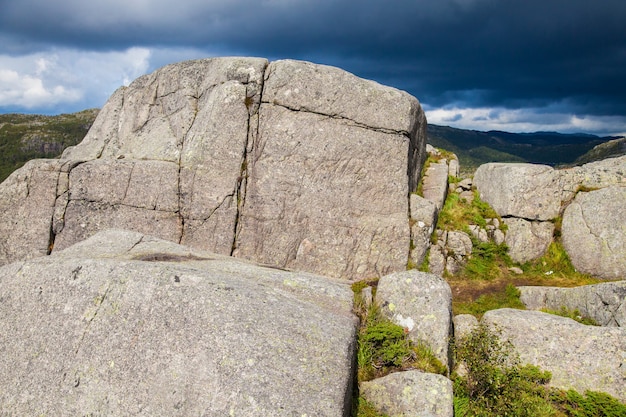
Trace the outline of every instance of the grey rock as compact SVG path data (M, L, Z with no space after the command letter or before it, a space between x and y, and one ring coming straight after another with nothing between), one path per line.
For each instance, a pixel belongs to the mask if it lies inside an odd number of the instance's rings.
M454 334L455 339L459 339L468 336L475 327L479 324L477 319L475 316L468 314L461 314L453 316Z
M618 279L626 277L626 187L618 186L612 186L595 191L578 193L575 199L566 209L563 216L562 229L562 242L573 264L578 271L606 279Z
M20 169L12 173L0 186L0 265L15 261L19 259L27 259L44 255L50 252L50 238L57 197L57 188L62 186L62 176L60 172L62 163L57 160L31 160Z
M624 402L626 401L626 356L626 328L587 326L570 319L541 312L507 309L489 310L483 317L482 322L495 326L502 331L502 338L511 342L520 356L521 362L537 366L552 373L551 386L583 392L587 390L606 392Z
M509 254L512 259L517 262L522 263L539 258L544 254L553 239L554 224L550 222L543 222L529 221L518 218L506 218L504 221L508 228L505 238L505 242L509 249Z
M423 197L431 201L436 204L438 211L442 208L447 195L448 183L448 165L447 160L443 159L441 160L430 164L426 170L422 179Z
M518 287L521 293L520 299L528 309L539 310L544 308L558 311L563 307L571 311L578 310L582 316L591 318L602 326L626 327L626 281L618 281L570 288L527 286Z
M503 231L499 229L495 229L493 232L492 237L494 242L498 245L505 243L506 239L505 233Z
M0 408L10 415L135 415L280 416L303 415L337 416L349 414L356 330L351 291L346 284L323 277L256 266L243 261L203 252L132 232L108 231L47 257L10 264L0 268L0 351L6 360L0 361Z
M520 275L524 273L522 269L518 267L509 267L508 270L515 274Z
M448 274L452 275L456 275L461 271L465 264L465 259L461 257L447 256L445 263L445 269Z
M469 228L473 236L481 242L485 243L489 241L489 237L487 232L488 231L484 229L477 225L469 225Z
M480 166L476 171L473 179L473 183L479 191L481 199L491 205L500 216L512 216L532 220L539 220L544 221L552 219L558 216L561 208L561 183L553 168L543 165L512 163L489 163Z
M471 191L461 191L459 194L459 196L461 200L465 200L467 202L472 202L474 199L474 193Z
M466 178L464 179L458 183L458 187L459 187L464 191L471 191L473 183L473 180L470 178Z
M427 273L411 270L409 271L399 272L382 277L379 281L375 301L381 308L381 312L397 324L406 328L410 339L417 343L423 343L430 348L435 356L450 369L449 340L452 335L451 290L447 282L439 276Z
M453 417L453 400L452 381L440 375L425 373L416 371L410 371L393 373L384 377L360 384L360 394L380 412L393 417Z
M453 158L449 160L448 165L448 175L453 177L457 177L458 178L460 174L460 166L459 162L457 158Z
M109 227L123 227L220 254L233 255L269 264L355 280L405 269L410 252L409 193L415 191L425 156L426 119L418 101L407 93L359 78L337 68L296 61L279 61L269 64L266 59L233 57L198 60L168 65L116 91L100 112L91 130L80 144L63 152L62 159L36 169L33 163L3 186L0 200L8 207L0 217L0 233L8 235L20 221L29 230L0 247L0 263L60 250ZM24 177L45 176L32 189L37 195L24 192Z
M437 245L431 245L430 248L428 262L429 260L429 272L436 275L441 276L444 272L446 265L446 259L441 246Z
M449 231L446 246L452 254L456 257L465 257L469 256L472 252L473 247L471 239L465 232L455 231Z
M615 185L626 185L626 171L624 168L626 165L626 155L614 158L609 158L599 161L593 162L576 167L560 171L563 178L562 181L566 190L575 193L579 187L590 188L603 188Z
M410 199L411 237L413 244L410 256L415 265L420 265L423 261L430 245L432 234L437 222L437 209L434 203L416 194L411 194Z

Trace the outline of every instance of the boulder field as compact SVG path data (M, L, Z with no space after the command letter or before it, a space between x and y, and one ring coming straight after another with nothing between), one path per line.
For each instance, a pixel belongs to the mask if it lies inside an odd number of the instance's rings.
M373 301L384 315L403 327L412 341L425 344L450 370L456 366L449 343L478 323L473 317L452 317L450 286L440 275L471 254L470 235L453 231L441 237L447 256L436 274L405 269L421 264L430 248L431 273L437 253L429 241L448 190L448 177L458 177L458 160L441 159L426 171L423 198L415 194L426 155L425 117L418 100L404 92L362 79L337 68L290 60L271 62L258 58L213 58L168 65L117 90L105 105L85 139L56 160L32 160L0 184L0 356L0 409L8 415L349 416L354 390L358 322L353 310L352 280L380 277ZM616 158L567 170L524 164L489 164L479 167L473 184L509 226L505 237L492 218L486 228L471 233L508 244L519 263L541 254L559 224L563 242L576 268L611 281L626 276L625 158ZM504 309L487 312L482 321L500 329L524 360L552 371L554 387L607 391L626 403L626 378L623 282L578 289L521 289L527 308L576 308L608 327L587 326L542 312ZM360 394L379 409L394 415L452 416L452 382L444 376L410 370L361 384ZM472 181L458 183L460 195L472 196Z

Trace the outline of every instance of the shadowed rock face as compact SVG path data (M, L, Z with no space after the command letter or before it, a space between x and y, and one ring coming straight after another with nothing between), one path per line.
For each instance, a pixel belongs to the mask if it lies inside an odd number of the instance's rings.
M192 416L281 416L302 415L335 417L349 414L356 334L356 320L352 313L352 291L345 282L305 273L296 273L253 265L241 260L200 251L133 232L109 230L52 255L0 267L0 356L0 409L9 415Z
M409 226L409 193L415 190L425 153L425 117L417 100L404 92L364 80L339 69L297 61L276 61L254 58L216 58L172 64L141 78L113 93L82 143L65 151L60 161L33 161L0 186L0 236L12 236L0 249L0 263L36 256L67 247L111 226L128 229L225 255L232 255L274 265L351 279L376 276L404 269L409 255L411 232Z

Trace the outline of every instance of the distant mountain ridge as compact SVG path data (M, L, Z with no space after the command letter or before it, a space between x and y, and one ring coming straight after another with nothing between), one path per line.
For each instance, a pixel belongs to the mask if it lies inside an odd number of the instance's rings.
M428 129L428 140L431 145L456 153L460 160L461 166L468 170L472 171L480 165L489 162L524 162L544 164L555 166L565 166L583 163L612 156L621 155L625 153L623 146L616 145L609 148L604 152L598 151L592 155L584 156L596 147L610 141L619 141L620 137L603 137L587 134L564 134L553 132L515 133L496 131L482 132L429 124Z
M427 128L428 143L432 145L455 153L459 157L462 169L467 173L472 172L483 163L492 162L525 162L545 164L555 166L579 165L593 161L626 154L626 137L600 137L588 134L564 134L553 132L513 133L501 131L490 131L486 132L429 124ZM0 114L0 182L4 181L14 170L20 167L28 160L38 158L53 158L59 156L66 147L75 145L81 141L91 126L98 113L98 109L90 109L75 113L50 116L19 114Z

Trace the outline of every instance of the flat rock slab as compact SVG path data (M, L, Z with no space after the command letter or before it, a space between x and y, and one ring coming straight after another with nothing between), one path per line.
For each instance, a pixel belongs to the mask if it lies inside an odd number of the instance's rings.
M589 326L581 324L571 319L540 312L510 309L489 310L483 317L482 322L495 326L502 331L502 337L511 342L520 356L521 362L537 366L552 373L550 385L563 389L573 389L580 392L588 390L605 392L626 403L626 328Z
M256 266L242 261L198 251L133 232L108 231L50 256L0 267L0 381L0 409L11 415L195 416L239 416L343 416L349 412L357 324L351 312L352 294L347 284L318 276Z

